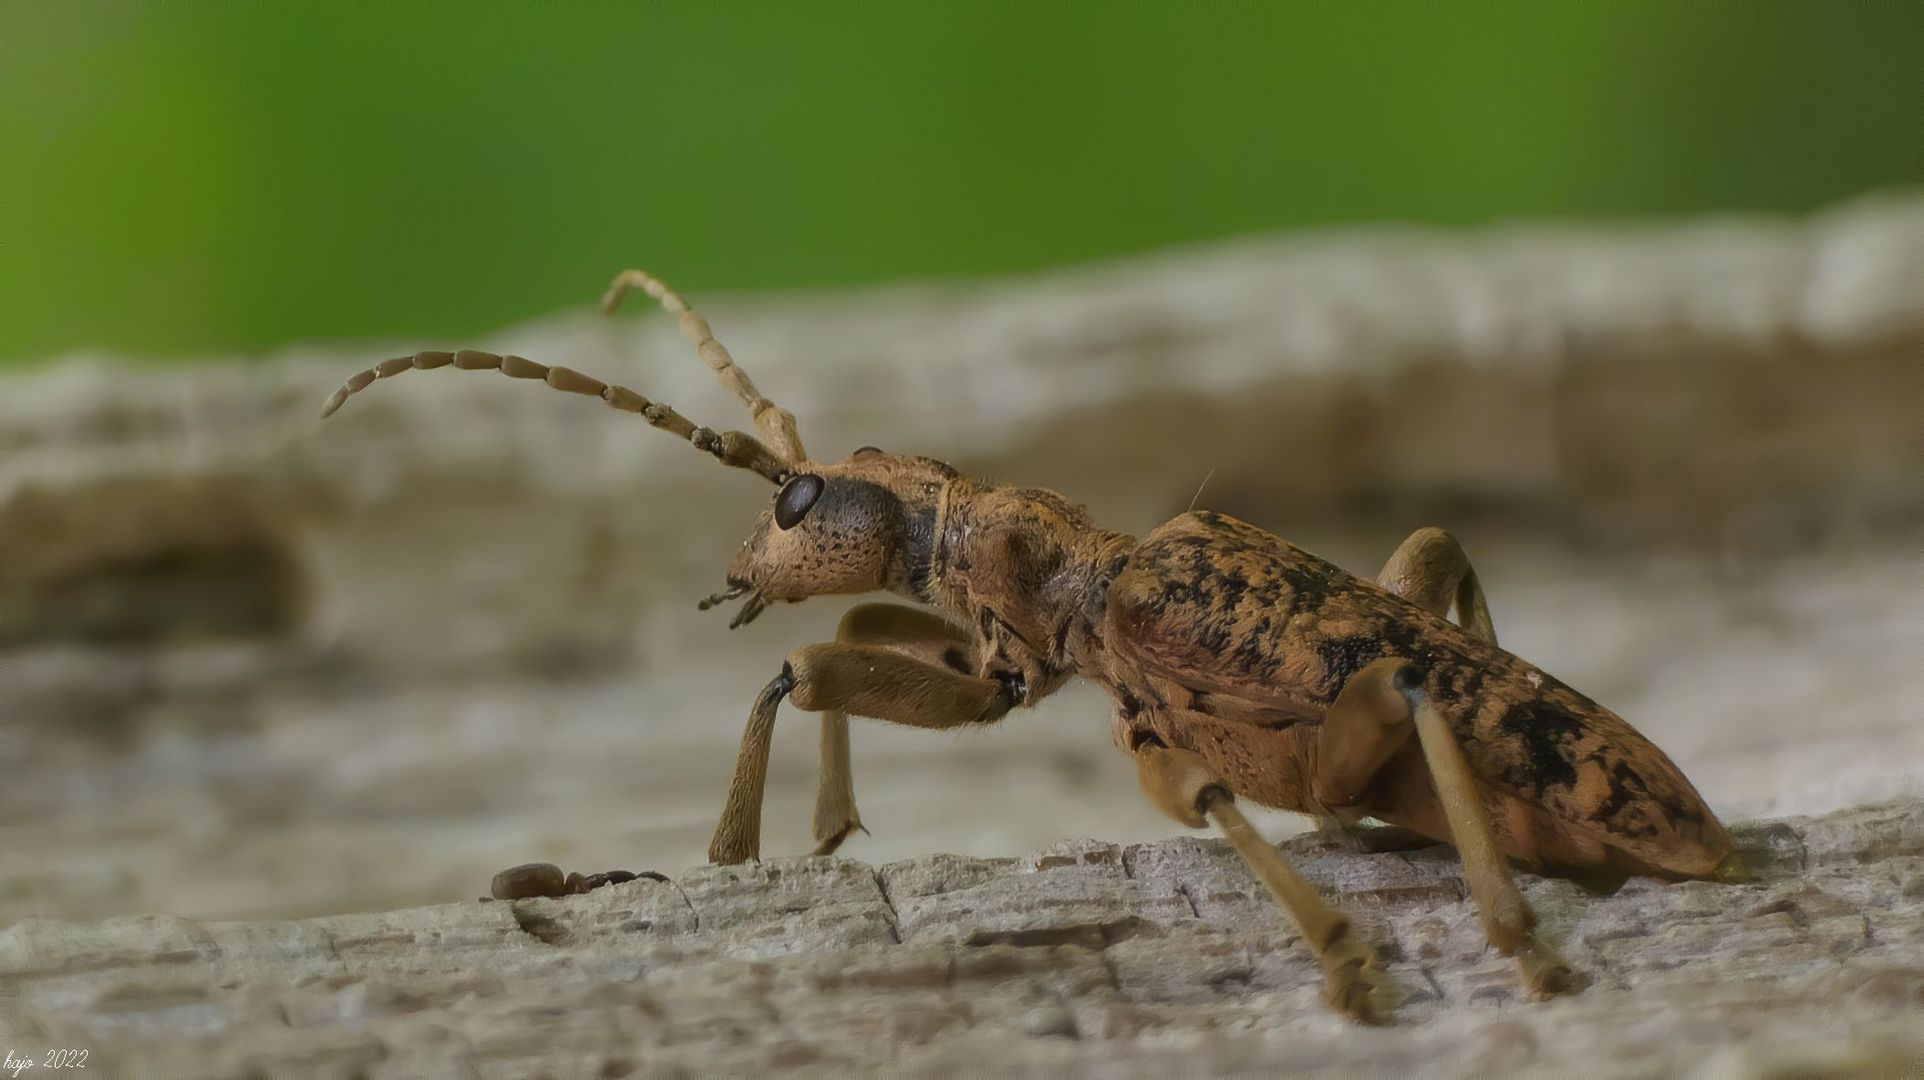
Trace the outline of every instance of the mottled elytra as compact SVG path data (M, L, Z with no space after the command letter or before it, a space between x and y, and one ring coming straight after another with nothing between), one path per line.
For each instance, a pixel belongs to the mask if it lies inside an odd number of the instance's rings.
M1103 529L1061 494L971 480L941 461L864 447L838 462L810 460L790 414L761 394L700 316L655 278L634 269L617 276L603 301L609 312L638 287L674 314L699 355L749 411L759 436L698 427L668 406L563 367L473 350L418 352L353 375L325 404L327 415L370 383L416 369L491 370L601 400L779 487L702 609L742 600L730 626L744 625L773 604L886 590L912 604L861 604L846 612L834 641L798 647L754 700L710 858L721 865L758 858L764 785L776 715L784 700L821 716L821 771L813 823L817 855L831 854L861 825L848 753L850 715L934 730L991 724L1079 677L1103 687L1114 701L1114 743L1135 758L1145 796L1179 823L1217 827L1293 920L1324 969L1327 997L1336 1009L1366 1023L1386 1016L1388 993L1370 947L1239 813L1239 799L1312 815L1367 845L1397 831L1457 848L1489 942L1517 960L1525 986L1540 997L1575 989L1582 980L1535 931L1535 916L1512 880L1511 864L1588 879L1639 874L1675 879L1741 876L1726 830L1674 763L1615 713L1499 646L1483 589L1461 545L1439 528L1414 531L1372 581L1356 577L1252 525L1214 512L1190 511L1139 537ZM633 876L564 874L550 864L529 864L497 875L492 892L502 899L569 894ZM1397 827L1361 829L1366 818Z

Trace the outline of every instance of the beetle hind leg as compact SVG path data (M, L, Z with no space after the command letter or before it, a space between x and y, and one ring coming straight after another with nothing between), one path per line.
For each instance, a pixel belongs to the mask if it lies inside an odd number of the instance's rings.
M1500 952L1516 958L1526 986L1533 996L1544 998L1576 988L1579 981L1573 970L1535 934L1536 915L1515 885L1512 872L1498 846L1491 817L1462 750L1448 724L1422 690L1416 668L1405 659L1387 658L1372 662L1349 679L1326 716L1319 739L1313 793L1319 804L1336 810L1365 802L1382 766L1414 737L1421 751L1487 937Z
M1376 1000L1383 981L1372 952L1354 932L1348 919L1328 906L1319 895L1243 817L1223 780L1198 754L1149 741L1135 750L1143 790L1153 805L1181 823L1198 828L1213 823L1297 925L1325 971L1327 999L1334 1009L1363 1023L1378 1023L1383 1019Z
M1500 950L1516 958L1527 989L1537 998L1546 998L1577 988L1576 972L1535 935L1536 915L1516 887L1510 869L1499 849L1489 811L1478 792L1468 762L1447 721L1420 691L1412 691L1411 711L1418 738L1443 807L1488 939Z

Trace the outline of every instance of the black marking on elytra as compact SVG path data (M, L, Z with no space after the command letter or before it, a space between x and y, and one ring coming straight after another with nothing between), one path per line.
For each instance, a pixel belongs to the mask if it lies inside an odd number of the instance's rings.
M1290 592L1292 611L1313 612L1324 607L1333 596L1352 591L1346 581L1328 564L1292 558L1278 561L1277 571Z
M1416 620L1397 613L1397 617L1386 618L1379 625L1379 634L1394 654L1428 666L1446 659L1459 663L1468 663L1467 659Z
M1207 537L1185 537L1177 539L1195 542L1215 553L1254 553L1270 561L1289 592L1288 605L1295 610L1312 611L1323 606L1331 596L1351 592L1356 583L1350 576L1331 564L1248 525L1211 512L1197 512L1196 518L1211 530Z
M1316 645L1324 676L1319 691L1326 701L1332 701L1352 677L1371 662L1390 654L1382 638L1374 634L1366 634L1326 639Z
M1413 620L1397 617L1397 612L1384 612L1387 617L1373 621L1370 630L1351 635L1323 639L1316 647L1323 670L1323 680L1319 689L1330 702L1355 674L1370 663L1388 656L1408 660L1421 671L1426 682L1446 683L1444 679L1429 679L1429 672L1438 665L1446 665L1451 669L1474 666L1467 658L1429 637Z
M1658 800L1672 820L1700 826L1705 820L1705 815L1700 809L1689 805L1673 792L1659 798Z
M1625 816L1625 809L1647 810L1651 793L1641 776L1625 761L1619 760L1606 773L1609 785L1609 795L1593 812L1596 819L1612 823L1613 831L1636 837L1648 837L1657 834L1657 828L1642 812Z
M1237 645L1234 658L1241 671L1272 676L1280 665L1280 657L1274 643L1269 640L1271 623L1269 616L1265 615L1257 624Z
M1498 725L1501 730L1515 738L1524 751L1523 760L1505 772L1505 782L1524 790L1539 790L1552 786L1572 788L1577 780L1573 746L1586 730L1582 717L1554 702L1537 698L1516 703L1506 710Z
M1229 569L1218 575L1216 579L1220 592L1222 602L1230 606L1234 606L1240 603L1250 590L1250 582L1239 570Z
M1473 662L1462 662L1450 665L1448 679L1431 680L1429 689L1434 700L1441 704L1453 705L1462 702L1468 702L1473 708L1480 700L1488 674L1486 664Z
M1209 594L1203 586L1196 582L1170 577L1165 577L1161 580L1159 594L1156 603L1158 610L1166 606L1179 604L1197 607L1207 607L1210 599Z

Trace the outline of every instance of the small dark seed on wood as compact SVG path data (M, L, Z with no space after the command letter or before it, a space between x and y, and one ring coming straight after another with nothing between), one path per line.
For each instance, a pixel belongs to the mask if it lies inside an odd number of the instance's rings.
M553 897L565 895L569 892L567 880L558 867L549 863L530 863L513 867L496 874L492 880L490 892L495 899L510 900L538 897Z

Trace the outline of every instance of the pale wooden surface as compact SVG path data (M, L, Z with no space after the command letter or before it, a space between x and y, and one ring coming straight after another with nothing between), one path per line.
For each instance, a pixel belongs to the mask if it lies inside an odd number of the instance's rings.
M1487 950L1456 862L1443 850L1358 856L1305 837L1284 846L1306 876L1332 892L1378 950L1403 999L1393 1027L1362 1030L1322 1009L1319 969L1224 844L1188 838L1135 846L1076 840L1018 859L929 856L878 867L841 859L775 859L753 867L691 869L669 882L640 881L565 900L466 903L287 922L219 922L150 915L87 925L31 920L0 932L0 995L14 1014L14 1048L91 1047L88 1076L567 1077L808 1074L1203 1076L1281 1074L1630 1076L1913 1075L1924 1065L1924 803L1908 803L1738 828L1762 879L1747 885L1632 883L1608 898L1559 882L1525 879L1547 936L1594 981L1580 993L1543 1005L1521 998L1512 963Z

